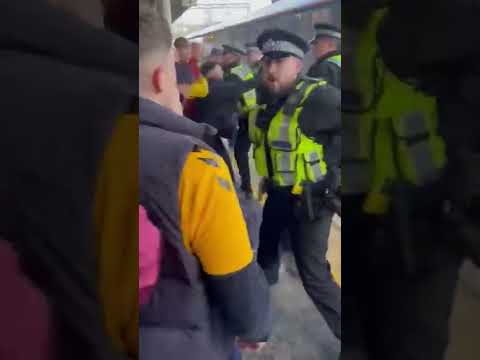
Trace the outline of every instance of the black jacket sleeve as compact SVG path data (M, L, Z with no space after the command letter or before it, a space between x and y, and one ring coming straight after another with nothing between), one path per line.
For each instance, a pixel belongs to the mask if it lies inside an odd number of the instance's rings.
M269 337L272 326L272 312L270 298L270 291L264 274L256 262L252 262L249 266L237 273L226 276L209 276L208 280L209 292L212 302L221 309L226 323L233 334L239 337L243 340L254 342L265 342Z
M240 95L248 91L257 87L259 81L259 77L257 75L254 79L250 80L244 81L234 74L229 74L225 75L224 80L226 83L235 84L236 87L239 94Z
M241 78L238 76L234 74L230 73L224 75L224 81L230 82L241 83L243 82Z
M327 85L319 88L311 94L305 103L299 119L300 126L303 132L308 136L312 138L318 143L323 145L324 149L324 156L328 169L327 184L334 190L340 185L340 174L342 147L341 142L341 91L335 87Z
M300 126L303 132L308 136L313 138L320 143L326 145L330 139L330 136L339 132L341 127L341 91L331 86L328 85L320 87L313 92L305 102L299 120Z
M225 81L217 81L215 82L211 82L211 93L213 97L215 97L218 102L224 101L228 101L231 103L236 101L240 96L242 92L242 88L237 82Z
M227 138L232 138L235 129L237 125L237 119L234 115L238 112L238 103L241 94L241 90L237 84L233 82L218 81L210 83L210 92L206 99L203 99L198 102L200 106L199 113L200 117L199 121L207 123L218 129L221 136Z
M341 88L341 68L335 64L327 61L322 61L314 64L310 69L307 75L313 78L320 78L326 80L328 84L329 84L339 89Z

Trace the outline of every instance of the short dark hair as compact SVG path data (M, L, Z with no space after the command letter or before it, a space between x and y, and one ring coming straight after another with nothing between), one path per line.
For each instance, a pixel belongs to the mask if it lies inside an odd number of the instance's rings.
M153 51L157 50L165 53L169 51L172 45L173 38L169 22L162 16L156 7L146 5L140 6L139 13L139 46L140 56L142 56ZM143 0L139 3L142 4Z
M188 40L184 37L180 37L176 39L174 43L175 48L179 49L180 48L184 48L189 46L190 44Z
M205 62L201 67L201 69L200 69L203 76L206 77L210 71L211 71L217 66L219 66L220 65L214 62Z

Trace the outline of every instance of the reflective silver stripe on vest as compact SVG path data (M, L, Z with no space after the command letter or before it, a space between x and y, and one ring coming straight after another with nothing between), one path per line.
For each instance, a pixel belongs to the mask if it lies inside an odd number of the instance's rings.
M280 181L282 186L290 186L295 184L296 177L295 168L295 162L294 164L295 157L293 157L291 152L277 152L275 156L275 168L276 166L275 172L277 172L281 180Z
M286 152L282 153L283 152L278 152L277 155L279 159L278 161L277 159L277 171L284 173L292 172L292 168L291 159L290 153Z
M283 110L283 115L282 121L279 127L279 137L271 143L272 147L278 147L278 149L286 151L292 151L296 144L292 144L290 140L289 132L291 123L291 118L295 112L302 99L303 95L309 84L308 82L303 82L298 90L295 91L287 100Z
M433 161L433 157L431 151L428 141L423 141L409 146L409 155L414 163L416 175L417 180L420 185L433 181L437 179L439 175L439 170L435 166Z
M287 186L294 185L296 176L295 171L295 164L292 164L292 157L290 152L280 152L276 154L275 164L276 166L276 170L281 176L281 178L284 183L282 184Z
M315 176L315 181L318 181L323 180L324 176L322 173L320 165L320 158L317 152L312 152L310 155L311 168L313 172L314 178Z
M294 145L290 143L289 128L290 130L290 121L291 117L285 114L282 114L283 118L279 128L279 140L274 141L271 143L272 147L279 145L279 148L286 151L291 151L293 146Z
M423 113L419 112L410 113L402 117L395 123L396 127L395 128L399 136L404 138L409 139L416 136L429 134L426 124L425 118Z
M313 151L310 155L309 160L312 163L321 161L320 160L320 156L319 158L318 153L314 152Z
M295 173L290 173L290 172L288 173L281 173L281 177L283 182L282 186L291 186L295 184L295 180L296 176Z
M439 170L435 167L432 151L429 142L429 132L426 124L426 120L424 114L420 112L415 112L402 117L396 124L396 128L395 129L400 140L405 141L408 151L408 155L414 166L415 170L416 183L421 185L434 180L439 176Z
M291 186L295 184L295 173L282 173L282 180L284 181L284 185L287 186Z

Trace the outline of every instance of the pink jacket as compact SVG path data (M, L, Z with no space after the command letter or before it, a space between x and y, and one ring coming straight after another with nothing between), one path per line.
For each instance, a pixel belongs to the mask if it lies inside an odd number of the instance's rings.
M15 251L11 247L6 241L0 238L0 283L3 289L0 299L0 352L2 359L17 360L51 360L51 340L52 334L50 312L46 297L25 277L19 265Z
M149 221L146 211L142 206L139 206L139 288L139 300L140 304L145 304L148 300L151 291L157 282L159 273L161 257L161 243L162 241L161 234L157 228Z

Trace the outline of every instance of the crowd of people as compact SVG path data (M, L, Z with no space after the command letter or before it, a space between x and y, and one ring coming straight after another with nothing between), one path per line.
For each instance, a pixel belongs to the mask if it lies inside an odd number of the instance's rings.
M220 360L241 359L241 350L259 351L268 340L272 330L273 318L269 287L278 283L281 254L280 238L287 231L305 289L337 338L341 340L341 304L340 287L333 278L326 256L332 217L335 211L328 203L328 197L337 194L340 183L340 31L330 25L317 25L315 38L309 42L297 35L280 29L267 29L252 43L245 44L245 49L228 43L205 54L203 44L181 37L173 41L170 26L160 12L147 8L140 15L140 180L140 239L140 359L160 358ZM253 193L248 156L253 144L255 170L262 179L259 192L268 194L263 212ZM323 74L307 76L304 60L311 47L317 48L318 62L312 71Z

